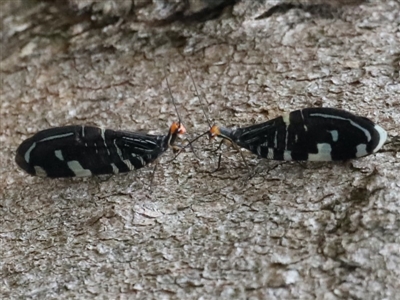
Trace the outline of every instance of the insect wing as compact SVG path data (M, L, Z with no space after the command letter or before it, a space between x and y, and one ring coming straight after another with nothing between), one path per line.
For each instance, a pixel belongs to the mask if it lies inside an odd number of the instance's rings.
M283 154L285 150L286 138L286 127L281 116L272 120L259 124L242 128L238 128L232 131L230 135L231 140L241 147L247 149L261 157L269 159L283 160Z
M16 161L19 166L31 175L45 176L54 178L59 177L81 177L104 174L113 174L127 172L136 168L143 167L148 161L139 157L144 152L148 153L157 152L158 148L156 141L158 136L148 136L146 144L140 144L139 154L136 153L138 142L125 142L123 137L130 137L134 136L139 140L142 135L137 136L132 134L88 126L64 126L45 130L38 133L24 141L17 149Z
M166 137L167 136L161 135L155 135L143 134L127 132L114 132L114 137L113 142L117 151L117 153L120 159L125 161L126 164L130 164L126 161L129 160L134 169L138 169L152 162L160 156L164 152L169 148L162 146Z
M298 110L261 124L237 129L233 133L233 139L238 145L251 151L261 157L277 160L318 161L347 160L364 156L377 151L382 146L386 139L386 133L382 128L366 118L357 116L342 110L330 108L307 108L302 110Z

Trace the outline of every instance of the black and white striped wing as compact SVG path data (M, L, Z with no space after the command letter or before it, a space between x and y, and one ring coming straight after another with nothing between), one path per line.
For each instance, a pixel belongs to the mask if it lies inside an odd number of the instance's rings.
M41 131L24 141L17 149L16 162L23 170L32 175L45 176L54 178L61 177L82 177L96 175L122 173L141 168L153 161L166 150L162 146L163 136L150 135L119 131L87 126L64 126Z
M261 157L274 160L317 161L330 161L354 159L371 154L379 150L386 140L387 135L386 131L366 118L354 115L346 111L332 108L308 108L298 110L261 124L237 129L232 132L232 140L240 146L247 149Z

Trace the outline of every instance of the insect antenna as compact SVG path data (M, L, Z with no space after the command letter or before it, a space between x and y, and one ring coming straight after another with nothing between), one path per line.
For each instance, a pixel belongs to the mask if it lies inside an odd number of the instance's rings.
M195 89L196 95L200 101L201 102L199 102L204 115L207 121L210 128L212 127L212 124L206 112L202 102L201 99L200 94L199 92L196 84L191 71L190 66L188 66L189 75L191 79ZM207 104L209 104L208 103L205 97L204 100ZM188 65L187 61L185 60L187 65Z
M199 157L196 153L192 145L193 141L186 139L187 142L188 140L188 144L183 147L178 146L174 146L172 147L175 153L176 152L177 153L171 161L168 162L170 162L176 159L183 150L189 146L190 146L191 149L194 155L199 159ZM181 118L174 99L171 88L169 84L168 78L166 75L166 82L171 98L173 104L178 117L179 125L180 127L181 123ZM197 140L198 138L194 139Z
M188 143L186 146L182 147L175 146L174 149L173 147L174 152L178 152L176 156L173 158L175 158L181 153L183 149L187 148L189 145L194 155L198 158L199 158L197 154L196 154L192 145L192 142L194 141L190 141L190 140L186 138L185 140L189 142ZM168 78L166 75L166 82L171 98L173 104L178 117L179 125L181 125L181 118L174 99L171 88L169 84ZM198 138L194 139L197 140Z
M191 141L190 140L190 144L196 141L201 137L207 134L209 134L209 131L212 127L213 126L212 123L207 114L203 104L202 101L202 97L201 99L200 94L194 79L189 65L186 59L185 60L185 61L188 67L189 75L192 81L195 91L197 97L200 101L199 102L200 106L205 117L209 126L209 130L204 133L200 135ZM222 153L220 153L218 165L217 170L220 168L220 163L222 155ZM220 146L216 149L219 149L222 144L223 141L221 141ZM204 100L207 104L209 104L208 103L205 97Z
M175 100L172 93L171 88L169 84L168 78L166 75L166 81L167 87L169 91L171 99L171 103L172 102L175 109L176 113L178 117L179 125L181 125L181 118L175 102Z
M195 89L196 95L199 98L200 102L199 102L204 115L208 123L209 127L209 131L205 132L207 133L202 134L191 142L193 142L202 136L208 133L210 137L210 130L214 127L216 127L216 125L212 125L212 123L208 117L206 111L202 102L202 97L201 97L191 71L190 67L185 58L185 61L188 67L189 75L191 79ZM223 143L224 140L228 140L231 143L235 150L236 150L240 153L243 160L247 168L250 170L250 169L244 156L240 149L229 137L220 135L222 139L219 145L215 151L218 151L221 147ZM215 171L219 170L221 165L222 153L220 153L219 156L217 169ZM204 97L203 101L208 104L207 99Z
M168 79L167 73L164 66L164 74L166 81L167 86L171 99L171 101L174 107L176 113L178 117L178 126L177 130L181 130L182 121L181 117L177 108L177 106L174 98L172 92ZM181 152L183 148L179 146L173 144L174 140L171 143L172 135L177 133L171 132L171 128L170 131L168 135L169 136L168 145L173 151L174 153L178 152L178 153L171 161L175 159ZM150 182L150 191L153 184L156 170L159 163L159 161L157 160L154 167L151 177ZM170 161L166 162L169 163Z

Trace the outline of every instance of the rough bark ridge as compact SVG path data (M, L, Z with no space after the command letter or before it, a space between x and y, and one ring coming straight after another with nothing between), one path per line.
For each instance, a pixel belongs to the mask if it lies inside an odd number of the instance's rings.
M210 151L218 146L201 139L195 146L199 160L189 150L170 163L171 151L162 158L149 189L153 165L138 172L107 178L49 180L31 177L16 168L14 161L15 149L22 140L41 129L72 124L92 124L117 129L166 133L171 122L177 119L165 82L167 75L181 116L191 138L207 130L208 126L188 73L189 67L207 105L203 104L210 118L225 126L246 125L267 120L289 111L310 106L328 106L342 108L370 118L388 130L389 135L398 136L400 125L400 53L400 5L398 1L352 1L350 6L341 1L146 1L71 1L67 4L48 2L2 1L0 5L1 26L0 206L0 298L90 298L100 295L111 298L121 294L131 298L284 299L344 299L399 299L400 281L400 181L399 144L388 144L378 154L344 164L314 164L278 163L259 160L245 153L254 174L250 178L238 152L223 147L222 171L210 173L216 166L218 155Z

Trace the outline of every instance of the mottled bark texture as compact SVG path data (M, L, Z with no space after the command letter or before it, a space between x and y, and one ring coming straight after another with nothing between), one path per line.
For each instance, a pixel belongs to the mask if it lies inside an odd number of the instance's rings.
M218 161L217 144L201 139L193 145L199 159L188 149L174 160L171 150L163 156L154 174L153 166L125 175L83 179L49 180L27 176L14 163L15 150L21 141L41 129L72 124L86 124L118 129L166 134L170 124L177 119L165 81L168 77L177 106L190 138L206 131L209 126L200 106L202 102L210 119L226 126L241 126L265 121L292 110L313 106L337 107L368 117L386 129L392 139L399 134L400 120L399 50L400 46L400 5L398 1L381 0L361 1L195 1L12 1L0 3L1 28L0 205L0 298L111 298L196 299L398 299L400 287L400 183L399 143L388 144L376 155L345 163L306 164L269 162L244 153L251 170L246 169L240 155L233 148L222 147L222 169L213 173ZM198 101L188 73L190 69L204 101Z

